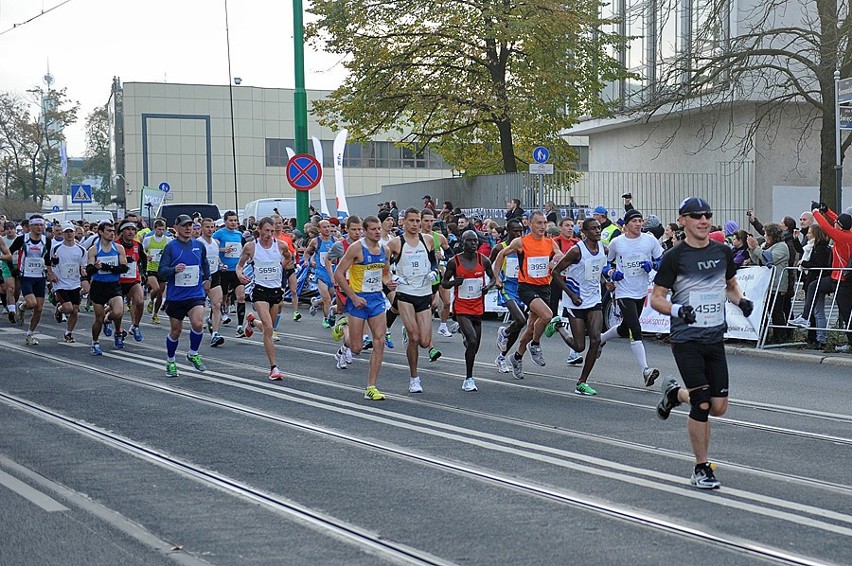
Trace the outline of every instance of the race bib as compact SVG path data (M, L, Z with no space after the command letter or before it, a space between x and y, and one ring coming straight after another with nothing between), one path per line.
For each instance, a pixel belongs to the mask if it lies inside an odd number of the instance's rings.
M325 251L321 251L320 253L319 251L319 261L317 265L318 268L326 269L326 259L328 254L329 253Z
M255 280L259 282L276 283L280 282L281 270L281 264L274 261L267 262L255 262L254 268Z
M192 266L186 265L184 271L175 273L175 284L179 287L192 287L198 285L200 278L200 268L196 265Z
M43 257L26 257L24 261L24 269L23 276L26 277L40 278L44 276L45 263Z
M126 279L135 279L137 275L137 270L138 262L128 262L127 267L128 265L128 271L121 276Z
M219 266L218 257L210 258L208 257L207 261L211 275L217 271Z
M116 255L112 255L110 256L98 257L95 259L101 263L101 264L114 267L119 265L119 257ZM111 270L101 269L97 273L105 275L112 274Z
M623 273L628 276L636 276L644 274L645 272L641 265L644 256L638 255L633 255L622 259Z
M605 259L601 258L600 260L595 260L589 259L584 262L585 271L584 274L586 281L595 281L600 278L603 266L605 263Z
M237 259L241 256L242 248L242 244L233 242L227 244L226 250L224 256L231 259Z
M465 278L463 283L458 289L458 297L461 299L476 299L481 298L482 294L483 282L482 278Z
M365 270L363 275L362 292L380 292L382 289L382 270L374 269L376 270Z
M425 276L429 273L431 266L428 261L427 255L423 253L417 253L408 255L408 261L405 267L403 275L409 278L421 277Z
M148 252L148 261L152 263L158 264L160 260L163 250L162 248L151 248Z
M516 279L518 278L519 264L517 256L507 256L505 259L505 265L504 272L506 278Z
M694 309L696 316L696 322L693 326L704 327L715 327L724 323L725 317L725 290L720 291L700 292L691 292L689 295L689 303Z
M75 263L66 263L61 266L59 272L59 278L66 281L71 280L80 280L80 270L79 266Z
M527 270L528 276L532 278L542 278L547 276L549 272L548 270L549 258L548 256L538 256L534 257L530 257L526 258Z

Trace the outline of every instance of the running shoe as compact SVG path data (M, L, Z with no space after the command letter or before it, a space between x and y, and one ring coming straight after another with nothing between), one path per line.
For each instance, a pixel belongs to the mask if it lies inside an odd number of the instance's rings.
M386 399L385 395L380 392L375 386L369 386L366 390L364 396L365 399L375 401L384 400Z
M177 366L175 362L167 362L166 371L166 377L169 378L177 377L178 373Z
M706 463L696 465L690 479L692 485L700 489L718 489L722 484L716 479L712 464Z
M273 335L272 338L274 342L280 342L280 337L277 331L273 331Z
M243 326L238 326L236 333L236 337L239 338L245 338L246 336Z
M454 335L453 334L447 327L443 326L438 328L438 333L441 335L447 337L451 337Z
M674 395L674 392L678 390L679 386L676 380L673 377L669 376L661 383L662 398L657 407L657 416L662 420L666 420L669 416L673 408L680 403L670 401L670 396Z
M227 325L231 323L232 322L232 318L227 314L223 314L221 320L221 324L223 325Z
M462 386L462 390L466 392L478 391L475 381L473 377L469 377L464 380Z
M534 344L530 344L529 349L530 354L533 361L538 365L544 367L546 363L543 357L541 346Z
M334 324L334 322L332 322L330 318L324 318L322 324L323 328L327 329L331 328Z
M370 349L373 347L373 343L372 338L368 335L364 334L362 344L362 349L365 350Z
M607 342L600 342L597 353L597 359L599 359L601 357L603 349L606 343Z
M154 301L152 300L150 301L149 301L146 308L147 312L149 315L153 315L153 313Z
M333 326L331 332L332 339L336 341L340 341L343 337L344 333L343 328L347 323L347 317L341 317Z
M788 325L802 328L808 328L809 324L808 320L801 316L795 318L788 321Z
M415 376L414 378L410 378L409 383L409 393L422 393L423 391L420 378Z
M561 322L561 317L555 315L547 324L545 327L544 334L548 338L553 336L556 333L558 326Z
M101 356L103 353L99 344L100 343L94 342L91 347L91 351L92 355L97 356Z
M217 347L221 345L225 342L225 340L218 332L214 332L212 336L211 335L211 339L210 343L211 347Z
M343 353L347 364L352 364L353 362L353 355L351 349L345 346L343 346Z
M154 313L152 316L152 323L155 324L160 324L160 319L157 313Z
M519 380L524 379L523 366L522 359L519 359L514 355L509 356L509 361L511 366L511 370L514 378Z
M645 367L643 371L643 376L644 382L646 387L652 387L659 375L659 370L656 368Z
M113 333L113 329L111 323L107 322L105 322L103 326L103 332L104 336L108 337L112 337Z
M497 333L496 344L499 352L504 352L507 350L509 337L505 326L499 326Z
M269 377L269 379L274 381L281 380L283 379L283 375L277 365L270 370Z
M293 321L297 321L301 320L302 316L299 311L295 311L293 314Z
M585 382L581 382L576 385L575 393L582 395L591 396L597 395L597 391L590 386Z
M212 334L213 332L212 324L212 320L211 316L207 316L209 317L206 317L205 322L208 333Z
M407 346L409 341L408 338L408 334L407 330L404 326L402 332L402 340L404 345Z
M39 344L38 340L32 335L27 335L25 339L25 345L32 346L38 346Z
M64 342L69 343L76 343L76 341L71 333L66 332L64 335Z
M338 365L336 365L337 369L346 369L347 365L345 355L340 349L333 355Z
M459 323L455 321L448 323L448 327L450 332L453 334L455 334L459 332Z
M202 372L206 371L206 367L202 360L201 356L197 353L193 354L188 352L186 355L186 359L193 364L194 368L198 371Z
M571 351L566 361L567 364L576 366L582 364L584 360L584 357L576 351L571 350Z
M433 347L431 348L430 348L428 353L430 362L434 362L440 358L442 354L439 350Z
M843 353L849 353L852 348L849 344L845 344L843 345L839 345L835 346L835 348L836 352Z
M244 327L244 332L246 337L250 338L254 333L254 322L257 318L254 313L249 313L246 318L246 323Z
M54 309L54 318L57 323L61 323L62 321L63 316L58 307Z
M140 342L144 341L144 337L142 333L140 328L137 326L132 328L132 333L135 341Z
M124 349L124 337L126 333L123 331L119 331L115 333L114 340L114 347L117 349Z
M394 349L394 344L391 338L391 334L390 332L386 332L385 339L385 346L390 349Z
M310 302L310 307L309 312L311 316L316 316L319 306L321 302L321 297L313 297Z
M497 368L500 373L510 373L512 370L510 365L508 361L504 355L500 353L495 360L495 364Z
M8 318L10 322L10 323L15 324L16 322L16 312L12 311L14 312L8 312Z

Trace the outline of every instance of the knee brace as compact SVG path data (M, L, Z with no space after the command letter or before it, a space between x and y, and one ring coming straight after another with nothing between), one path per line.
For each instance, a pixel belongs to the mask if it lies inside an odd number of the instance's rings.
M694 420L700 422L707 422L709 418L711 397L709 387L704 387L702 388L690 391L689 395L691 407L689 417ZM706 403L706 409L700 406Z

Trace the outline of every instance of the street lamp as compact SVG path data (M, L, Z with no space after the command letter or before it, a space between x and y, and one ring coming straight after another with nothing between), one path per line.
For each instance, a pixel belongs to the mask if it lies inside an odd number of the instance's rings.
M230 113L232 148L232 152L234 175L234 186L235 202L234 209L238 210L239 206L237 166L235 142L234 111L233 98L233 83L240 84L241 78L238 83L236 78L232 78L230 47L228 15L227 0L224 0L225 15L228 68L229 81L228 85L229 91Z

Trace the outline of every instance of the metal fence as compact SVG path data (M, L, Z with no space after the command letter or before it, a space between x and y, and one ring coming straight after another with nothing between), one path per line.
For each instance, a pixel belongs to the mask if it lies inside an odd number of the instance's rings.
M623 193L633 193L634 205L646 215L655 214L664 222L674 221L679 203L689 196L700 196L709 201L720 220L732 219L745 224L745 211L753 207L755 198L754 187L754 162L730 162L716 163L716 171L711 173L672 173L595 171L584 173L557 171L552 175L539 176L521 173L440 179L382 186L381 194L349 198L350 211L357 214L375 213L376 202L394 200L402 207L420 204L421 197L428 193L438 205L447 200L461 208L503 208L508 200L518 198L525 209L539 208L545 202L552 201L560 208L570 210L577 209L581 216L585 209L601 205L621 211Z

